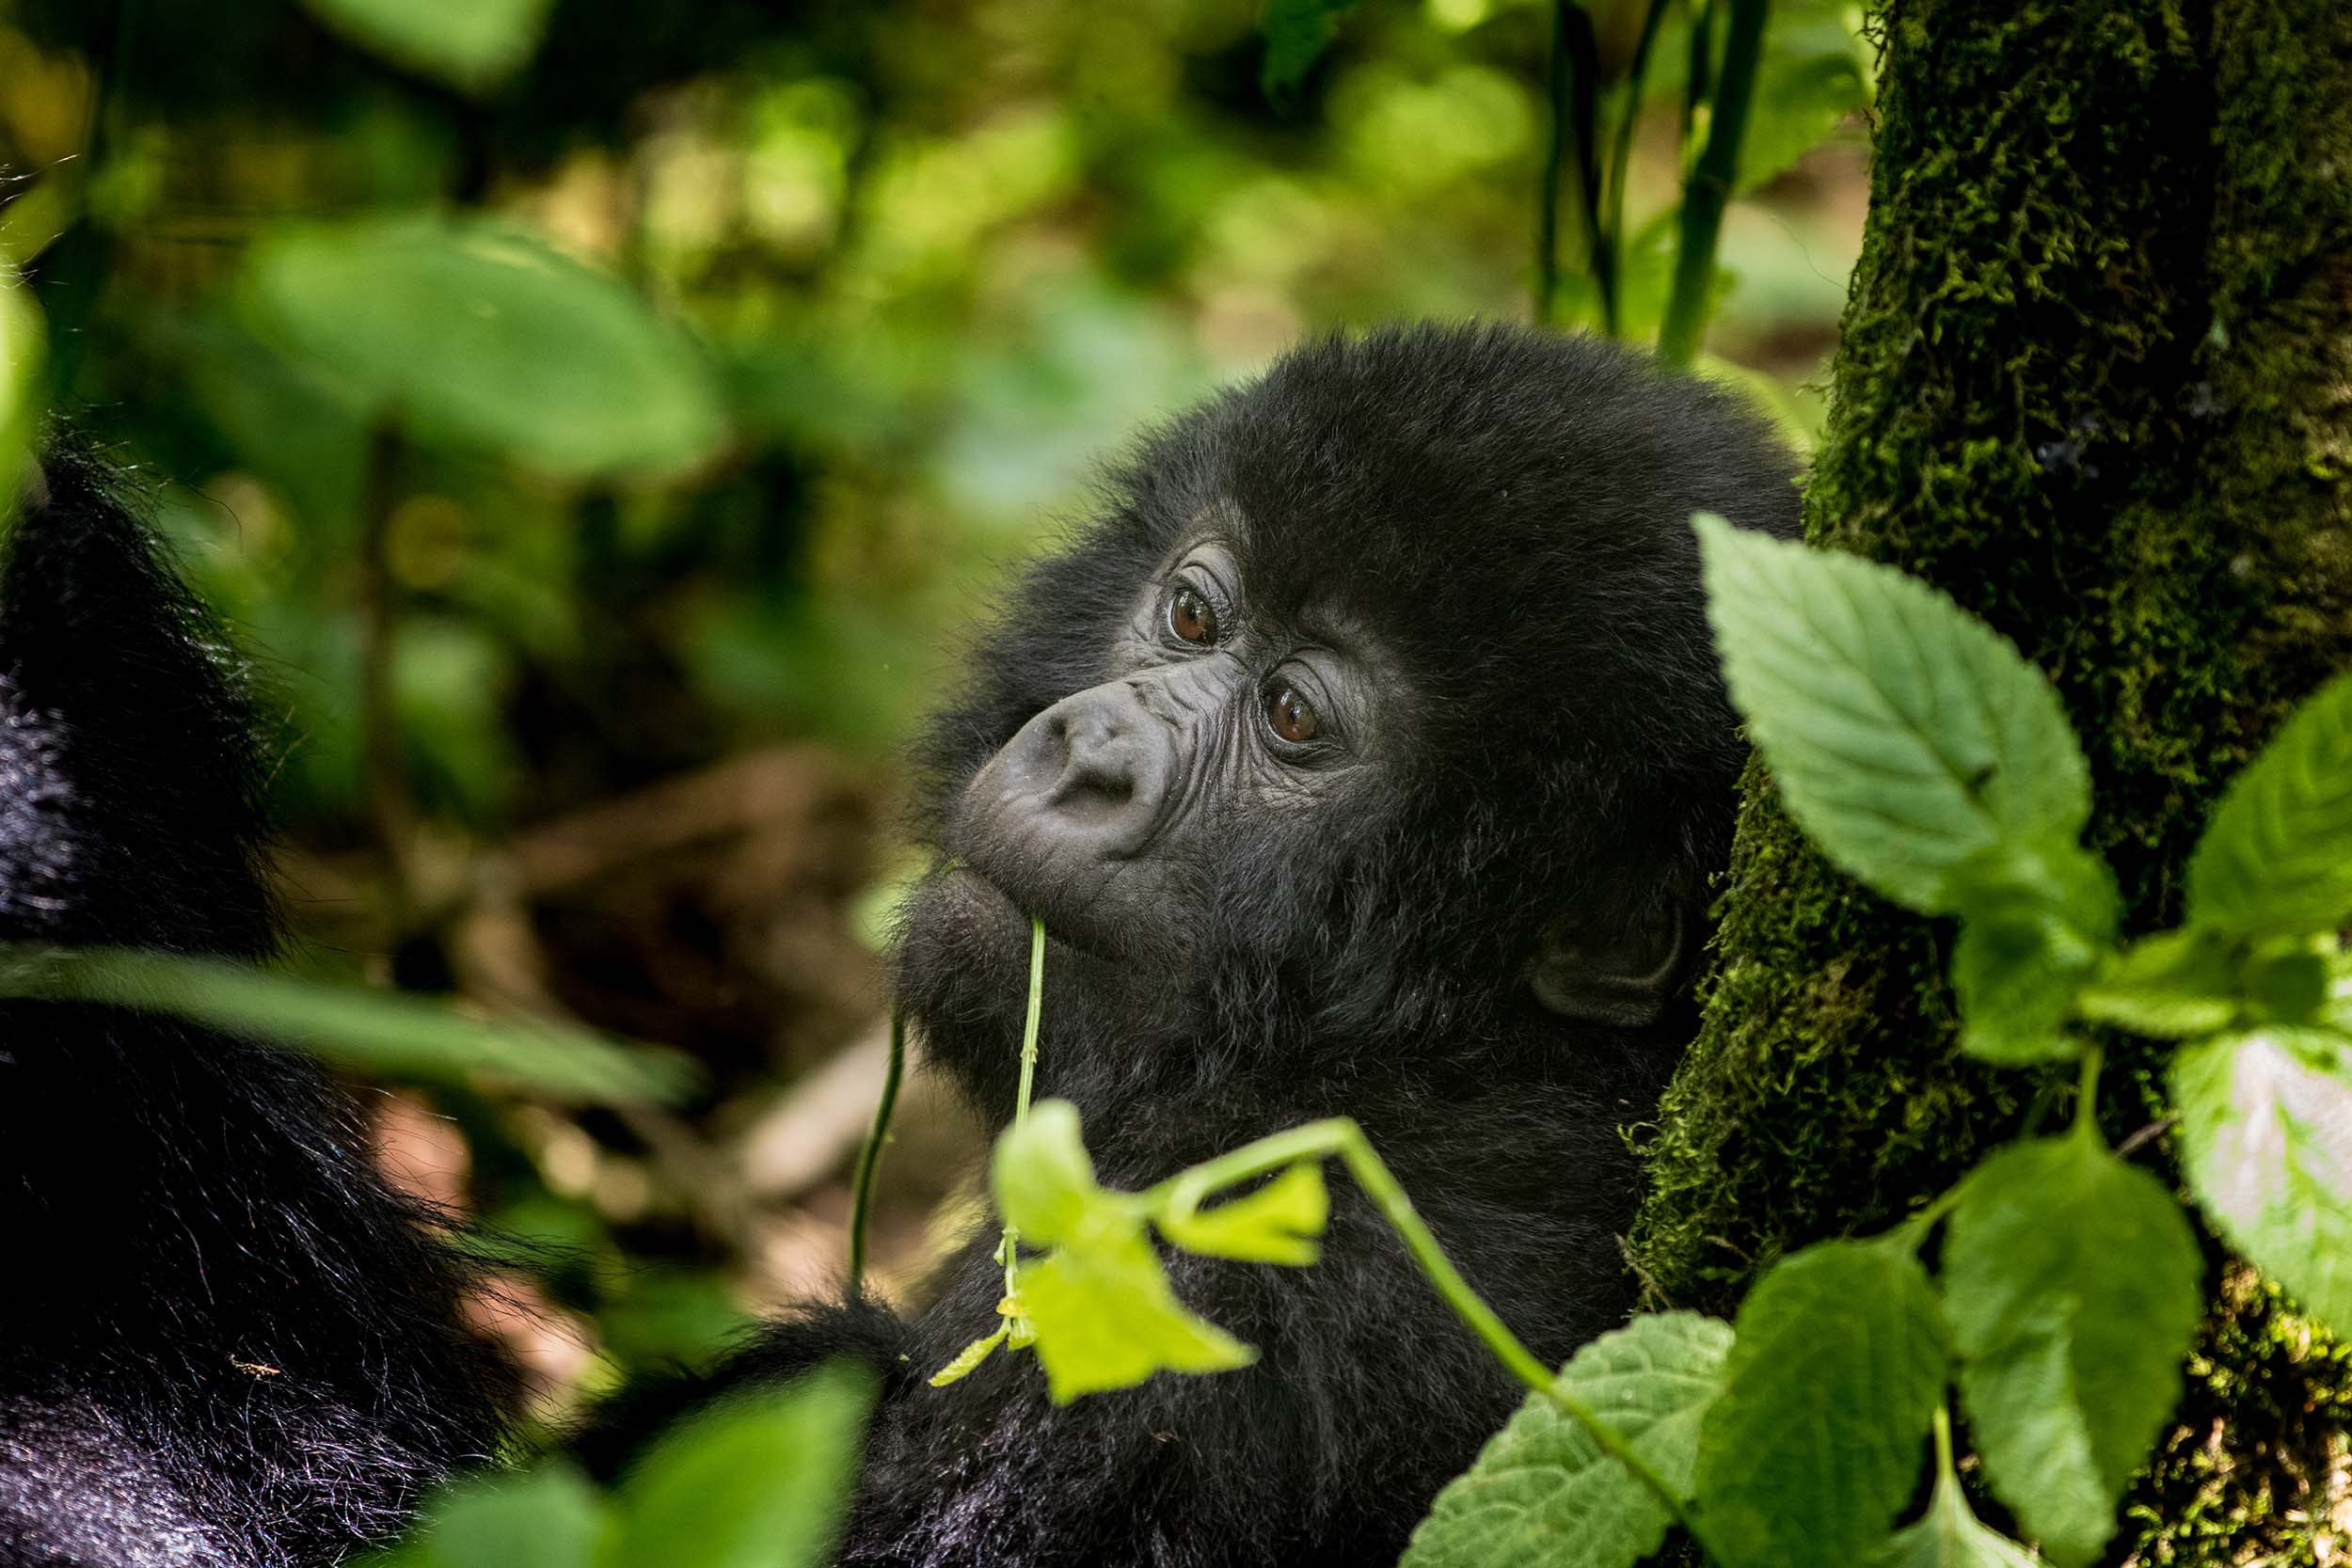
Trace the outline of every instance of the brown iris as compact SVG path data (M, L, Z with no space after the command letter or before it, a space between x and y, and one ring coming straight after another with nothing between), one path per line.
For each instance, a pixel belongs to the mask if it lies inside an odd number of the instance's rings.
M1276 735L1284 741L1295 745L1307 744L1317 736L1320 727L1318 716L1312 706L1295 686L1285 684L1269 690L1266 699L1266 710L1269 722Z
M1189 643L1206 645L1216 641L1217 627L1216 610L1206 596L1197 587L1180 586L1169 603L1168 617L1169 628L1178 639Z

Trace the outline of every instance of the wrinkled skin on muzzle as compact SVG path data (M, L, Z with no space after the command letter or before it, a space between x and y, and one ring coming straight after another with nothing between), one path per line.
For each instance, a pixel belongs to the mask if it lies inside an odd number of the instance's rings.
M950 851L963 868L990 883L1022 912L1042 917L1057 938L1103 958L1134 958L1148 931L1155 958L1168 958L1168 911L1192 893L1201 837L1212 826L1218 791L1248 787L1232 775L1236 748L1222 742L1231 716L1248 693L1248 671L1232 658L1204 658L1119 676L1064 698L1032 718L973 778L950 826Z

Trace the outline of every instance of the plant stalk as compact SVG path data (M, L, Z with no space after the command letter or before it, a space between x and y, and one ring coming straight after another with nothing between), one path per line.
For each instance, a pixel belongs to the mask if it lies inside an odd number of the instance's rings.
M1608 238L1613 275L1625 246L1624 210L1630 152L1641 113L1647 63L1671 0L1649 0L1636 44L1628 65L1623 103L1615 129L1605 186L1601 226ZM1611 305L1613 311L1617 306L1613 286Z
M1558 236L1562 181L1572 147L1575 156L1579 206L1584 230L1586 260L1594 279L1605 332L1615 337L1617 313L1614 257L1600 219L1600 191L1597 174L1597 49L1590 16L1576 0L1556 0L1546 91L1551 122L1537 208L1535 319L1540 325L1555 324L1559 280Z
M1021 1054L1021 1069L1012 1127L1018 1129L1025 1123L1031 1101L1041 1022L1046 931L1041 919L1033 917L1028 995ZM1009 1223L1003 1228L1000 1251L1005 1272L1005 1293L1009 1299L1016 1294L1018 1228Z
M875 1179L902 1082L905 1054L905 1017L902 1007L893 1006L890 1019L888 1053L885 1075L870 1131L861 1149L853 1179L849 1244L849 1270L851 1288L862 1292L867 1248L867 1233Z
M1353 1118L1334 1117L1311 1122L1255 1141L1184 1171L1139 1195L1143 1202L1160 1212L1187 1217L1214 1192L1311 1158L1338 1157L1402 1241L1438 1293L1506 1370L1588 1431L1597 1442L1664 1506L1670 1517L1705 1544L1681 1498L1648 1463L1585 1402L1561 1386L1554 1372L1527 1349L1454 1266L1399 1183Z
M1710 312L1716 256L1724 210L1737 182L1741 144L1752 105L1771 0L1728 0L1730 21L1724 56L1708 114L1706 146L1686 181L1675 275L1659 343L1660 356L1671 364L1687 365L1696 354Z

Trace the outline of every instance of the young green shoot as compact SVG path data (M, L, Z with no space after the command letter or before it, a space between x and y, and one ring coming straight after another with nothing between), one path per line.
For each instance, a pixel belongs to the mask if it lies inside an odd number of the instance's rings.
M1005 1290L997 1309L1003 1321L993 1333L973 1342L929 1380L934 1387L960 1380L981 1363L1001 1343L1022 1348L1034 1342L1034 1328L1018 1307L1018 1228L1009 1218L1004 1225L996 1255L1005 1272ZM1041 1013L1046 931L1041 919L1032 917L1028 993L1020 1060L1020 1074L1011 1133L1019 1134L1026 1126L1032 1095Z

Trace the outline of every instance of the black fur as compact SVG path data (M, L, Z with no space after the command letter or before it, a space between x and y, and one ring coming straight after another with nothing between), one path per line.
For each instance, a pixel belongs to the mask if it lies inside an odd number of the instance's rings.
M1037 1092L1078 1103L1104 1181L1136 1188L1253 1137L1330 1114L1357 1117L1468 1276L1540 1356L1557 1362L1627 1307L1616 1238L1629 1215L1635 1173L1617 1129L1645 1115L1690 1021L1687 1000L1647 1031L1569 1024L1532 1002L1523 980L1548 922L1635 923L1668 903L1697 909L1726 847L1741 746L1708 649L1690 514L1703 508L1787 536L1797 527L1793 459L1728 398L1607 346L1502 327L1406 329L1314 344L1153 435L1116 476L1099 517L1024 578L973 656L969 689L934 721L923 750L923 829L943 853L956 851L963 785L1033 715L1106 678L1137 600L1189 527L1213 509L1232 519L1242 578L1261 602L1326 601L1372 632L1404 720L1372 739L1377 764L1313 812L1234 815L1209 863L1183 868L1181 969L1109 962L1053 942ZM871 1361L886 1380L842 1560L862 1565L1313 1565L1391 1561L1433 1494L1502 1421L1520 1393L1422 1281L1366 1202L1340 1177L1325 1261L1308 1270L1174 1259L1186 1302L1264 1352L1251 1370L1204 1378L1162 1374L1139 1388L1053 1407L1033 1359L1002 1352L961 1385L934 1391L922 1379L993 1323L1002 1279L987 1229L946 1266L933 1302L903 1326L866 1303L782 1323L705 1386L640 1395L627 1420L643 1427L726 1385L789 1376L835 1350ZM1018 928L959 916L936 881L912 908L898 982L930 1052L997 1127L1012 1102L1026 955Z
M397 1527L425 1484L496 1449L508 1375L495 1355L456 1323L461 1277L424 1216L395 1196L371 1170L352 1108L305 1060L152 1017L14 1001L0 1005L0 1244L13 1268L0 1297L0 1565L263 1567L330 1562ZM222 641L87 456L64 447L46 457L39 498L14 524L0 578L0 942L127 944L256 958L273 943L269 901L255 860L261 836L253 715Z

